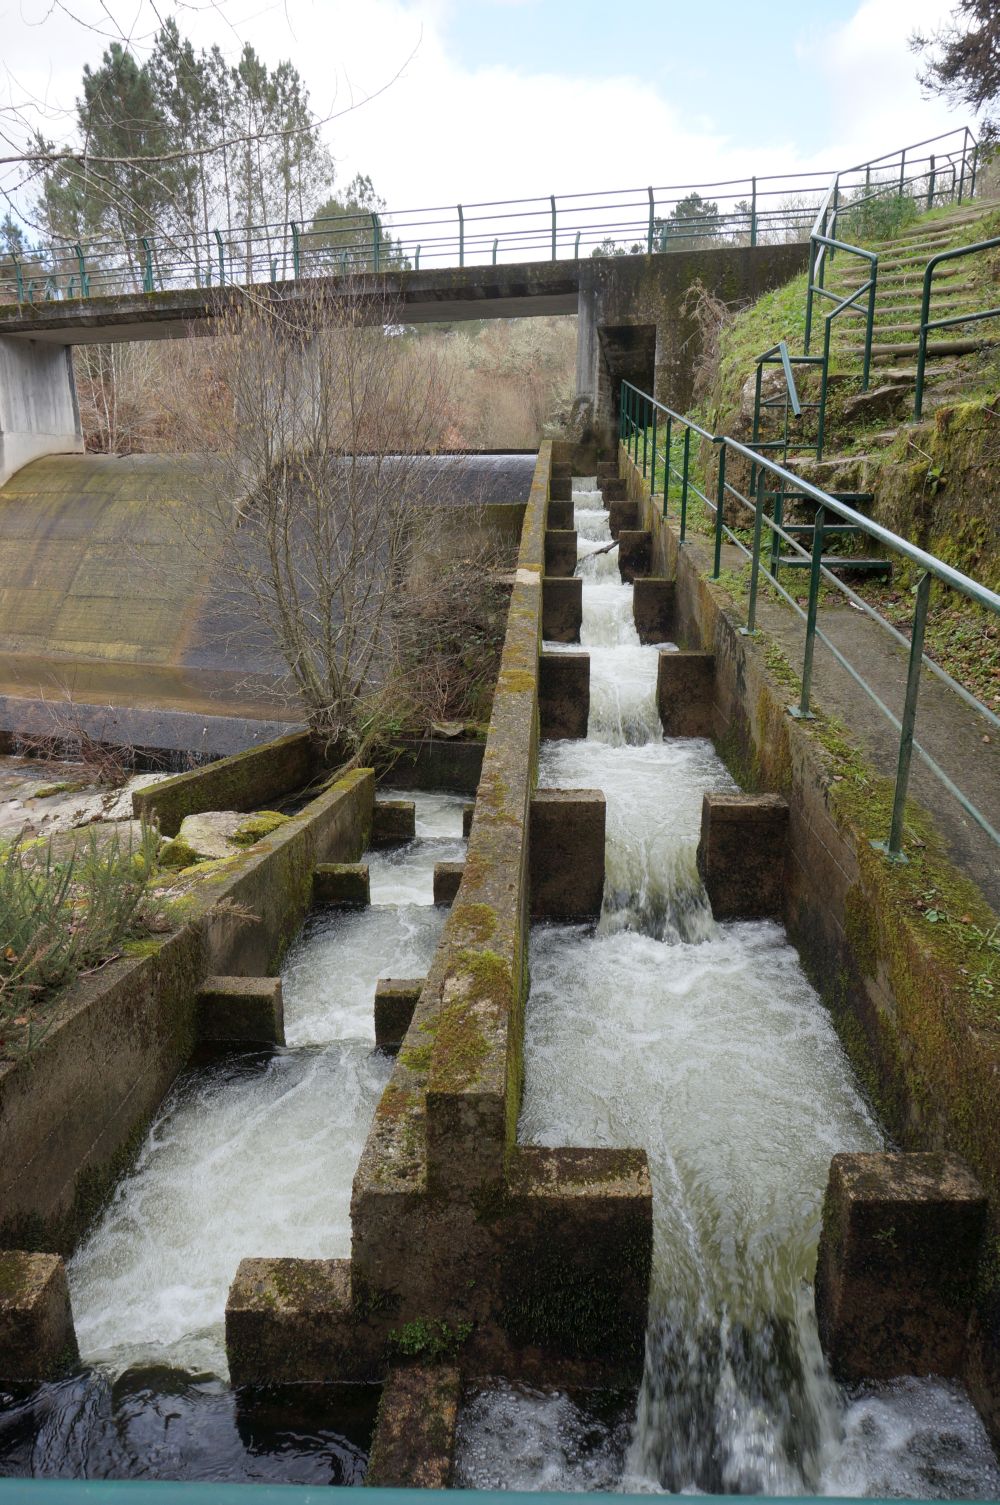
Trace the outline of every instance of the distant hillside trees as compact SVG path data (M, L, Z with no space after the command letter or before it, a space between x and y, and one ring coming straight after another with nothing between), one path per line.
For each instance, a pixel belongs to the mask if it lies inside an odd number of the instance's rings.
M959 0L947 23L932 34L916 33L910 39L911 48L928 59L918 78L928 93L942 95L954 105L971 107L980 117L981 144L993 148L1000 142L1000 117L996 109L1000 94L1000 9L995 0Z

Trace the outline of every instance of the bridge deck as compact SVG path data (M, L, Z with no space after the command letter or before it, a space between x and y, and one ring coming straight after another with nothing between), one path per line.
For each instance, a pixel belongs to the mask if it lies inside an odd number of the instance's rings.
M360 288L399 301L406 323L417 323L577 313L581 262L563 261L401 271L356 276L301 279L253 286L256 297L298 298L319 285L356 296ZM65 344L107 343L183 337L196 333L212 334L212 319L243 295L240 286L218 289L185 289L0 306L0 335Z

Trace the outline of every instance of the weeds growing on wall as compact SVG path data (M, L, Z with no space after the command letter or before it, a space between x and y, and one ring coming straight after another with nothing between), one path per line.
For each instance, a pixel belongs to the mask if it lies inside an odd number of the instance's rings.
M851 205L838 221L838 238L862 244L891 239L917 220L921 211L912 195L893 192L867 198L862 191L860 196L862 201Z
M138 842L100 841L93 831L64 857L54 855L51 843L10 845L0 859L0 1058L16 1046L30 1044L39 1027L36 1006L56 989L117 956L126 940L147 930L155 917L146 882L155 865L158 837L154 829L143 825Z

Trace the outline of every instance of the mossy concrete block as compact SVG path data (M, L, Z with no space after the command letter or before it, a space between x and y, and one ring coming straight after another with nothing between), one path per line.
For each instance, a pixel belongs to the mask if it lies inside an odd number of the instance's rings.
M197 1036L202 1043L254 1043L283 1045L285 1041L282 985L280 977L237 977L213 976L205 979L197 994Z
M226 1347L232 1385L380 1381L385 1371L384 1350L391 1314L374 1313L352 1301L350 1260L252 1258L241 1260L228 1294L225 1317Z
M574 505L572 500L550 500L547 511L547 528L554 530L571 530L574 526Z
M785 863L789 813L787 801L775 794L751 795L707 792L703 797L701 831L697 855L698 869L704 883L716 919L756 919L781 915L785 891Z
M543 652L539 658L539 715L541 736L549 740L586 738L590 704L590 654L574 653Z
M603 486L606 481L618 479L619 471L619 465L617 459L597 461L596 475L599 485Z
M579 920L597 918L601 911L605 876L606 800L601 790L540 789L532 796L530 831L530 903L532 919Z
M633 612L635 627L641 643L654 644L670 641L676 637L676 589L674 580L648 576L635 579L633 591Z
M468 840L470 836L473 821L475 813L475 801L468 801L463 804L463 821L462 830L463 838Z
M625 480L617 477L609 477L600 480L600 488L604 502L610 511L617 504L621 504L627 502L627 484Z
M711 737L713 730L713 715L715 680L715 659L712 653L663 650L659 656L657 686L658 707L664 734L671 737Z
M382 1395L365 1478L366 1485L387 1488L447 1489L451 1482L462 1381L458 1369L449 1365L413 1366L394 1368L389 1374Z
M641 577L649 574L652 566L652 537L649 529L622 527L618 534L618 559L620 575L623 582L632 582Z
M482 769L485 741L477 739L448 739L428 737L421 739L400 739L391 746L391 764L380 771L380 786L434 790L447 789L475 795Z
M555 446L553 446L552 459L550 465L550 486L553 479L572 479L573 474L572 461L568 458L564 458L556 453Z
M376 1048L386 1050L397 1049L402 1043L409 1028L425 979L398 979L382 978L377 981L374 1002L374 1015Z
M451 904L456 897L464 874L465 866L463 862L442 862L435 863L433 873L433 900L435 904Z
M203 766L132 793L133 809L135 817L157 821L163 835L176 835L185 816L213 810L250 811L259 810L280 797L307 784L319 766L315 745L307 732L296 732L263 745Z
M570 475L554 476L550 479L550 500L557 501L570 501L572 496L572 479Z
M60 1378L78 1363L79 1357L64 1263L61 1257L52 1254L5 1250L0 1252L0 1381L11 1383L40 1382Z
M314 870L313 881L313 898L315 903L348 906L367 906L370 902L370 881L368 863L327 863L318 865Z
M624 495L608 501L609 521L609 530L613 538L619 539L622 531L634 531L640 528L639 508L637 502L627 499ZM614 484L624 488L624 482Z
M373 847L384 847L402 844L415 839L415 802L410 800L376 798L374 806L371 843Z
M575 643L579 642L582 622L582 598L583 582L582 577L547 577L543 580L543 638L549 641Z
M988 1207L980 1184L960 1156L942 1152L921 1153L846 1153L833 1156L825 1199L816 1278L816 1307L822 1343L834 1373L844 1381L884 1380L903 1375L960 1376L964 1367L967 1331L975 1293L977 1263Z
M578 560L576 529L550 529L546 529L545 538L544 570L545 576L562 577L569 577L574 574Z
M512 1157L506 1199L502 1211L503 1237L500 1254L500 1323L512 1348L544 1351L550 1372L566 1384L637 1385L644 1354L653 1236L652 1186L644 1150L520 1147Z

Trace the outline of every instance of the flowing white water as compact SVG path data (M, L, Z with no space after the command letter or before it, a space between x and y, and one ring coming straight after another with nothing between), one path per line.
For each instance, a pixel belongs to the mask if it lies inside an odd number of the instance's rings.
M619 583L616 553L594 554L610 534L594 483L574 483L584 581L582 645L591 655L591 714L587 740L543 745L539 784L603 788L607 801L607 877L600 925L536 927L531 942L532 985L526 1024L526 1079L519 1138L533 1144L644 1146L654 1185L654 1261L645 1371L634 1425L565 1396L500 1386L478 1394L462 1416L459 1482L480 1487L992 1497L1000 1480L982 1425L960 1388L922 1380L846 1394L829 1379L817 1340L811 1286L823 1188L833 1152L879 1147L882 1137L859 1093L831 1023L779 926L768 923L715 924L694 863L703 792L735 787L708 741L663 739L654 703L658 647L640 647L632 621L632 589Z
M391 1062L374 1051L373 996L379 976L421 977L429 966L444 917L432 904L433 862L461 858L462 797L400 792L417 802L417 840L369 857L373 905L366 910L318 912L306 922L282 969L288 1048L268 1054L246 1054L182 1075L157 1116L133 1170L119 1185L99 1223L69 1263L70 1292L83 1359L116 1373L136 1364L163 1363L191 1371L227 1374L222 1327L227 1290L242 1256L344 1257L350 1253L350 1194L354 1171Z

